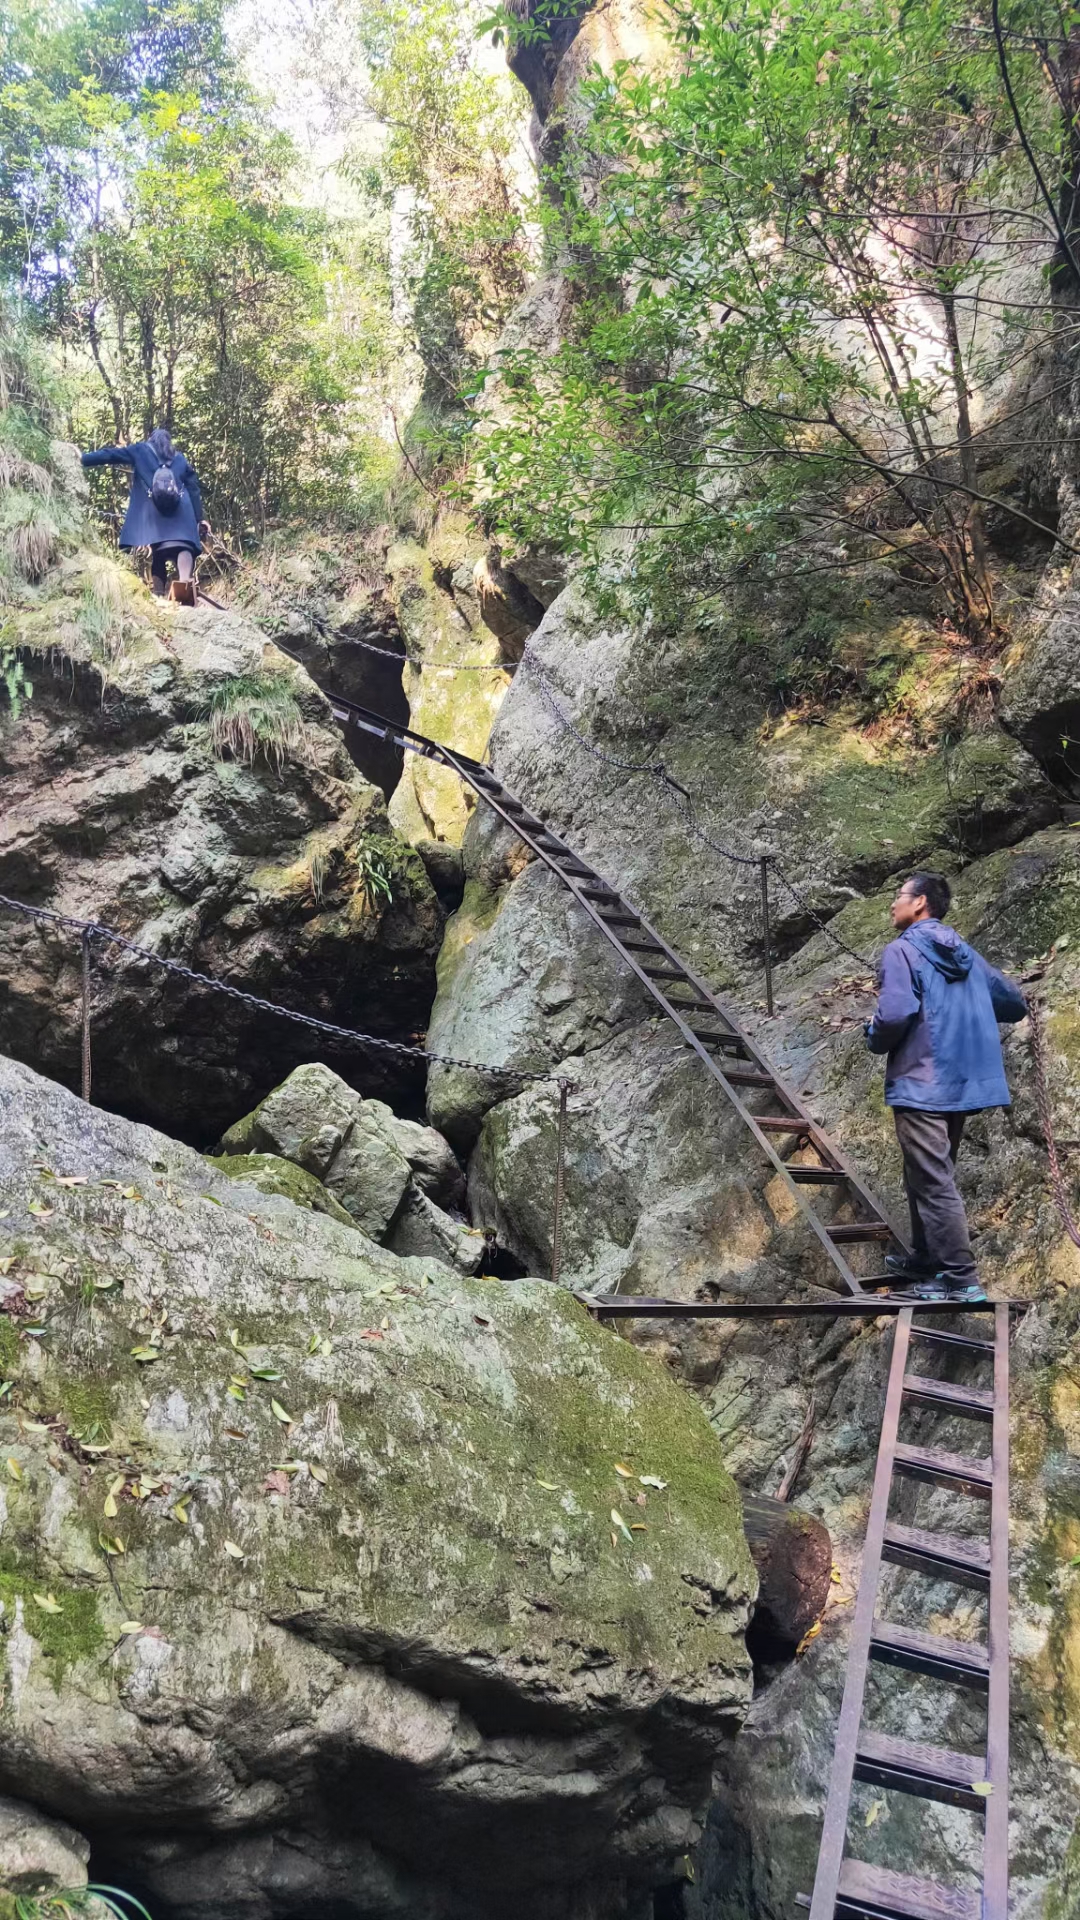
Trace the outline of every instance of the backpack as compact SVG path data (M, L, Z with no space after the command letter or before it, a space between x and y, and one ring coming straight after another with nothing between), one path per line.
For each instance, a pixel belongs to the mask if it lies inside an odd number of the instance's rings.
M170 516L176 512L180 505L181 497L181 490L171 463L161 463L153 475L149 496L153 504L162 515Z

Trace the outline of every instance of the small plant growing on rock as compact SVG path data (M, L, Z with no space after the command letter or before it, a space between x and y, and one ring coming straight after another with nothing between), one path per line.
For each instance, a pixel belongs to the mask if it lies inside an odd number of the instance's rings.
M393 869L388 859L376 849L364 845L356 854L357 878L356 895L366 912L376 912L380 904L391 905L393 901Z
M91 1884L82 1888L59 1890L41 1895L14 1895L14 1913L17 1920L71 1920L72 1916L83 1914L95 1916L96 1920L104 1913L116 1920L132 1920L132 1912L142 1920L152 1920L147 1910L133 1895L119 1889Z
M266 673L236 675L213 690L207 712L212 743L219 756L228 755L243 764L252 765L260 756L280 774L287 758L300 758L307 744L307 732L296 700L285 676Z

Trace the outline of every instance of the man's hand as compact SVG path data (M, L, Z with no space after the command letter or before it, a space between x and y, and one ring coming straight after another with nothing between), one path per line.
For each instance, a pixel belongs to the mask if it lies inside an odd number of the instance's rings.
M199 523L198 530L200 538L204 538L209 537L212 531L211 524L208 520L203 520Z

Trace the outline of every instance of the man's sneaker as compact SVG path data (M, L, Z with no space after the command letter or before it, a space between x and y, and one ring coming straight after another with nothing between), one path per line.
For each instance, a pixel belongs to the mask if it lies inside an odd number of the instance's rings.
M939 1272L936 1262L913 1254L903 1253L901 1254L887 1254L884 1259L884 1266L890 1277L909 1279L931 1279Z
M943 1296L947 1300L959 1303L975 1303L985 1301L986 1297L985 1290L981 1282L976 1281L971 1283L956 1285L946 1283Z
M938 1278L922 1280L909 1288L907 1297L917 1300L930 1301L941 1301L952 1297L948 1291L944 1280Z

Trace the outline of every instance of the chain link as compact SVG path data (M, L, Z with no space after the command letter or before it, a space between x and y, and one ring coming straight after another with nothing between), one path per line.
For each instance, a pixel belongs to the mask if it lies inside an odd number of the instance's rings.
M267 1012L336 1039L359 1044L415 1060L456 1067L499 1078L555 1084L553 1075L509 1066L497 1067L432 1051L350 1029L271 1002L176 961L170 960L131 940L106 925L30 905L0 893L0 906L35 920L75 932L100 945L116 947L191 983L224 995L258 1011Z
M1028 1003L1030 1033L1034 1072L1036 1109L1046 1148L1052 1193L1063 1226L1074 1244L1080 1249L1080 1232L1072 1212L1061 1166L1054 1129L1048 1077L1043 1003L1032 995Z

